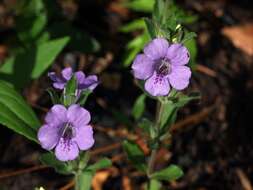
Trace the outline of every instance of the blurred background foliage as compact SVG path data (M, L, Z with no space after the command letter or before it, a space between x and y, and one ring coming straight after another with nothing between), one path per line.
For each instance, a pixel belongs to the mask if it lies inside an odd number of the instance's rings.
M0 78L10 82L16 86L14 87L21 88L25 86L29 80L38 78L45 72L54 61L57 56L65 47L75 51L89 53L97 51L100 47L98 42L84 31L74 27L70 19L66 18L61 13L59 5L56 1L46 0L20 0L12 7L15 17L14 21L15 27L13 31L14 35L10 35L4 42L9 46L9 55L0 68Z

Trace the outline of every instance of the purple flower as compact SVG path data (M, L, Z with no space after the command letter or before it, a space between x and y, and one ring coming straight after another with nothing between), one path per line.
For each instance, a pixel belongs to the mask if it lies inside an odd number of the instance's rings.
M77 157L79 153L79 149L82 150L87 150L91 148L94 143L93 132L92 127L88 124L91 118L90 113L85 109L78 105L74 104L67 109L62 105L54 105L51 109L47 114L45 118L46 123L39 129L38 134L38 139L42 147L47 150L51 150L55 148L55 154L58 159L62 161L66 161L73 160Z
M96 75L91 75L86 77L84 73L81 71L80 71L73 73L72 68L68 67L68 68L63 69L61 73L61 76L57 76L55 72L50 72L48 75L53 82L53 84L54 88L59 89L64 89L64 88L66 84L71 78L73 74L75 75L77 80L78 86L78 90L80 90L80 91L85 89L94 90L98 84L98 79Z
M187 48L182 45L177 43L173 44L169 44L167 40L162 38L156 38L146 45L144 49L144 53L137 55L133 63L132 67L134 76L138 79L145 80L145 90L153 96L163 96L168 95L171 86L177 90L182 90L188 86L191 75L191 71L189 67L185 66L189 60L189 54Z

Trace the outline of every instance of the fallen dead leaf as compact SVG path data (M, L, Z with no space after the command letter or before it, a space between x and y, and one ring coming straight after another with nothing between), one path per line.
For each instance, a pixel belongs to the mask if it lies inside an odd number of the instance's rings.
M119 175L119 170L115 167L111 167L106 170L96 172L96 173L92 180L92 186L93 190L101 190L103 189L103 185L110 176L114 176L112 177Z
M147 155L151 152L150 151L147 145L144 140L140 137L141 138L136 139L135 143L136 141L136 145L137 143L145 155Z
M234 45L235 46L243 51L248 54L252 56L253 54L253 23L246 23L248 24L239 25L231 27L224 27L222 30L222 34L223 34L231 40Z
M126 190L132 190L131 181L129 177L127 176L123 176L122 183L123 189Z
M96 173L92 180L92 186L94 190L102 190L102 187L104 183L110 175L110 171L108 170L104 171L100 171Z

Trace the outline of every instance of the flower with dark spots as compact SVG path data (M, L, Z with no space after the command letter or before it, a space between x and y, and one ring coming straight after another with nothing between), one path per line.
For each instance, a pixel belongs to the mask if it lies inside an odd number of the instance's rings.
M71 78L73 75L74 74L76 77L78 85L78 90L81 91L87 89L91 90L91 91L95 89L98 84L98 79L96 75L91 75L86 77L84 73L81 71L80 71L73 73L72 69L73 68L68 67L68 68L63 69L60 76L57 76L55 72L52 72L48 73L48 75L53 82L53 84L54 88L59 89L64 89L64 88L67 83Z
M175 43L170 45L167 40L163 38L156 38L149 43L145 46L143 54L138 54L135 59L132 65L133 73L136 79L145 80L145 85L144 87L147 92L153 96L166 96L170 91L171 86L177 90L183 90L189 85L189 81L191 76L191 72L190 68L186 66L190 59L188 51L186 47L181 44Z
M45 118L45 124L39 129L38 134L38 139L42 147L47 150L51 150L55 148L55 154L57 158L62 161L67 161L76 159L79 153L79 150L88 150L94 145L93 130L89 124L91 117L89 112L85 109L76 104L72 105L67 109L62 105L57 104L53 106L47 114Z

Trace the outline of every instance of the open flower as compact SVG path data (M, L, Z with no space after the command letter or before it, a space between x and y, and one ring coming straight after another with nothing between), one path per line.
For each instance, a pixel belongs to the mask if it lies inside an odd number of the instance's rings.
M72 105L67 109L62 105L57 104L53 106L47 114L45 118L46 123L39 129L38 134L38 139L42 147L47 150L51 150L55 148L55 154L58 159L62 161L66 161L73 160L77 157L79 153L79 149L82 150L87 150L91 148L94 143L93 132L92 127L88 124L91 118L90 113L85 109L76 104Z
M61 73L61 76L57 76L55 72L50 72L48 75L53 82L53 84L54 88L59 89L64 89L64 88L67 83L71 78L73 75L74 74L76 77L78 85L78 90L80 91L85 89L94 90L98 84L98 79L96 75L91 75L86 77L84 73L81 71L80 71L73 73L72 69L73 68L68 67L68 68L63 69Z
M171 86L177 90L183 90L188 86L191 75L191 71L189 67L185 66L189 61L189 54L187 48L182 45L177 43L169 44L167 40L163 38L156 38L146 45L144 49L144 53L137 55L133 63L132 67L134 76L138 79L145 80L145 90L153 96L163 96L168 95Z

